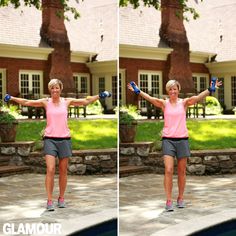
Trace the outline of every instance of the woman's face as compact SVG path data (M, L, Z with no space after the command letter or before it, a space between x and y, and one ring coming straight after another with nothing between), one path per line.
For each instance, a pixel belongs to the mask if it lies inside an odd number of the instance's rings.
M56 84L52 86L50 91L51 93L51 97L58 98L56 97L60 97L61 91L59 84Z
M170 98L178 98L179 92L178 86L176 85L173 86L169 89L168 94Z

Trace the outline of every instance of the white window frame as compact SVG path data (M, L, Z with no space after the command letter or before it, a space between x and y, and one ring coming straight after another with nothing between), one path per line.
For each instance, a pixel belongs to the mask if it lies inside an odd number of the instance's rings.
M119 70L118 79L118 85L119 89L118 96L118 104L123 105L127 104L126 103L126 79L125 75L126 71L125 69L121 69Z
M78 93L81 93L81 79L82 77L86 77L87 79L87 92L85 93L90 94L90 74L88 73L73 73L73 78L76 77L78 78L78 87L76 87L76 91L77 89Z
M29 75L29 91L33 91L33 81L32 79L33 75L39 75L40 83L40 92L39 96L42 97L43 95L43 90L44 86L43 81L43 71L31 70L20 70L19 73L19 90L21 94L21 76L22 74L26 74Z
M205 88L206 90L209 86L209 75L206 73L193 73L192 75L192 79L194 77L196 77L197 81L197 86L196 90L198 90L195 92L199 93L201 91L200 88L200 78L205 77L206 79L206 88Z
M1 98L2 102L4 100L4 96L6 93L6 69L0 68L0 72L2 75L2 100Z
M236 80L236 75L232 75L231 78L231 106L234 107L236 106L236 98L234 101L233 97L234 99L236 95L236 87L232 86L233 84L234 83L236 83L236 82L235 82ZM235 81L234 82L233 81L234 79Z
M163 83L162 72L160 71L141 70L139 71L138 72L138 85L140 88L140 75L143 74L147 75L148 76L147 81L148 79L148 91L151 91L152 89L152 75L156 75L159 76L159 96L163 95ZM143 107L141 108L141 104L141 100L139 100L139 108L144 112L148 111L147 110L147 107Z

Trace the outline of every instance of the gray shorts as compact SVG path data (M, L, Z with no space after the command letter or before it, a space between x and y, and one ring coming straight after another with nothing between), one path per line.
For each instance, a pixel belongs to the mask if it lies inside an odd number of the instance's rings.
M72 147L71 140L67 138L51 138L45 137L44 140L44 154L47 155L51 155L60 158L71 157L72 155Z
M191 153L190 152L189 142L187 138L163 138L162 141L162 151L163 155L167 155L179 158L188 157L190 157Z

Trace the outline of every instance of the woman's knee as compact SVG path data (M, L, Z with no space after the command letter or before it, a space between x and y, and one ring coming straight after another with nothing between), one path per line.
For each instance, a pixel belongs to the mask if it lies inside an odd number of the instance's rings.
M65 174L66 175L67 174L68 164L68 159L62 159L64 160L60 160L59 163L59 173L61 174Z
M48 175L52 175L52 177L55 173L55 166L48 166L47 169L47 173Z
M180 169L179 167L178 172L178 176L186 176L186 168L182 168Z
M165 174L169 175L173 175L174 170L173 167L174 166L166 166L165 169Z

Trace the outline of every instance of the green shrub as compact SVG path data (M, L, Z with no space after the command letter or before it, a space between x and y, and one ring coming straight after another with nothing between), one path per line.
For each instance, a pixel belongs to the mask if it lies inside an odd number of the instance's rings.
M223 110L218 100L217 99L217 98L211 96L207 96L206 99L206 115L216 115L221 114L222 110Z
M0 111L0 123L4 123L11 124L15 121L16 121L15 117L11 114L7 112L3 111Z
M20 112L18 106L14 105L11 105L11 104L7 106L5 105L4 104L1 108L1 111L6 112L10 114L16 118L17 119L23 116L20 115Z
M103 113L104 108L102 106L100 101L98 100L96 101L95 102L88 105L86 109L86 113L92 115L99 115Z
M139 115L139 113L136 106L132 105L127 105L129 106L121 106L119 112L119 123L121 124L125 124L130 125L135 122Z

